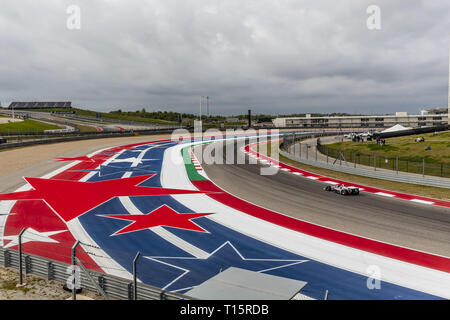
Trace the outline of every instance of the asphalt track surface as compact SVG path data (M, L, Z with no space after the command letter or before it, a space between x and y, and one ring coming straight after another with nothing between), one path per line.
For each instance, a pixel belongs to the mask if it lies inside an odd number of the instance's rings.
M95 139L85 140L33 146L2 151L0 155L0 193L12 192L24 184L23 177L29 176L38 177L42 176L61 167L67 163L55 161L56 157L72 157L83 156L96 151L102 148L107 148L129 143L158 140L170 137L170 135L158 135L154 136L148 136L126 137Z
M108 152L117 152L102 166L87 161L73 164L70 168L51 175L52 179L31 179L33 187L50 206L36 198L36 192L2 196L4 200L32 200L4 203L7 210L15 214L6 218L3 231L4 246L13 249L18 246L14 243L20 230L38 230L24 238L23 248L27 253L40 255L70 264L71 249L76 238L83 243L77 255L90 269L130 278L132 270L132 263L137 251L142 253L138 268L140 281L171 291L183 293L231 266L309 282L303 293L307 296L321 300L326 290L331 292L329 299L434 299L440 296L447 296L448 278L441 279L441 272L394 261L347 247L317 240L285 228L280 228L265 220L250 217L251 213L243 213L244 207L232 209L204 195L188 194L178 196L167 188L190 188L195 182L205 186L213 183L207 180L189 179L187 168L176 163L173 159L181 159L181 147L169 142L161 142L129 147L111 148ZM177 212L157 223L129 229L131 219L122 220L121 215L140 217L154 221L161 215L154 215L164 204ZM373 264L379 265L383 270L383 283L378 291L368 288L367 266ZM196 218L195 225L178 224L189 214L211 214ZM139 159L143 162L134 167L129 163ZM149 178L145 176L152 172L161 173ZM106 201L109 192L116 197ZM202 228L208 232L198 232L198 227ZM83 250L83 245L88 245L88 252ZM157 195L161 192L174 196ZM138 187L134 184L138 181L143 181ZM64 193L70 187L72 194ZM226 199L226 194L220 194L222 199ZM100 152L95 158L103 158ZM142 190L149 186L154 189Z
M210 179L221 188L238 197L261 206L305 221L376 240L431 253L450 257L450 209L446 208L414 203L404 200L388 198L362 192L357 196L344 196L322 190L327 184L292 175L287 172L280 171L275 175L266 176L260 174L261 164L249 164L249 158L242 154L246 159L245 164L210 164L202 163L203 168ZM221 154L216 157L226 159L223 149Z

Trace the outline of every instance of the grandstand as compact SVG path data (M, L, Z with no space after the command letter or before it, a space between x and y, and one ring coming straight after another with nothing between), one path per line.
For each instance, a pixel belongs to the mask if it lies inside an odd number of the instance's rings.
M70 109L72 108L71 104L73 103L69 101L61 101L59 102L11 102L8 108L9 109L19 110L22 109L52 109L56 108L61 109Z

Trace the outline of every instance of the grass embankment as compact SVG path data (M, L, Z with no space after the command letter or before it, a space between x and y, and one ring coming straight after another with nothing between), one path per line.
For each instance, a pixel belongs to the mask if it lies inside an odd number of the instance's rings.
M346 142L340 142L327 145L330 149L340 150L350 152L356 152L367 155L372 155L374 152L381 156L394 158L398 155L400 159L421 162L424 156L427 162L433 163L441 162L450 164L450 132L442 132L435 135L433 133L420 135L415 135L391 138L386 139L386 145L377 145L376 142L367 142L363 143L350 141ZM425 141L423 142L414 142L419 137L424 137ZM424 150L430 145L431 150Z
M139 122L157 124L161 124L168 125L177 124L177 122L163 120L159 119L155 119L144 117L139 116L139 113L136 113L136 115L132 115L116 113L112 113L98 112L94 111L75 108L70 109L44 109L34 110L32 111L53 112L66 112L75 111L76 115L82 116L95 117L99 114L101 114L101 118L98 118L98 122L105 118L111 120ZM70 117L70 113L68 116Z
M0 134L6 133L39 132L43 132L44 130L61 129L61 127L33 120L27 119L22 122L18 122L10 123L0 124Z
M97 132L97 129L94 127L82 125L76 125L76 126L80 133L81 132Z
M362 165L371 166L376 162L377 167L393 170L396 170L398 156L398 170L401 171L422 174L423 168L423 160L425 163L425 174L430 175L446 177L450 177L450 132L442 132L435 135L433 133L420 135L415 135L402 137L388 138L385 145L379 145L374 142L357 142L349 141L330 144L322 147L324 153L328 152L329 156L335 158L337 157L340 149L348 162L355 162ZM415 142L416 138L421 136L425 138L425 142Z
M328 177L342 180L383 189L417 195L439 199L446 200L450 200L450 189L432 187L426 186L403 183L354 175L308 165L297 162L285 157L280 154L279 157L279 161L288 164L297 168ZM269 141L267 148L259 148L259 152L270 155L271 145Z

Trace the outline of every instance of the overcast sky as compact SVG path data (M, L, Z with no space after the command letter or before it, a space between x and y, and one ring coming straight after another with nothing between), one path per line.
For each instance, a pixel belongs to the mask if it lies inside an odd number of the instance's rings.
M340 112L376 114L403 111L414 113L425 107L447 106L449 65L450 0L442 0L194 0L0 0L0 100L4 105L10 101L57 100L71 100L74 106L102 111L147 109L199 113L200 95L210 96L211 113L227 115L245 113L250 107L254 113L278 114L312 112ZM365 12L370 4L380 7L381 30L369 30L366 23L371 14ZM75 16L66 11L73 4L81 9L80 29L71 29L66 26Z

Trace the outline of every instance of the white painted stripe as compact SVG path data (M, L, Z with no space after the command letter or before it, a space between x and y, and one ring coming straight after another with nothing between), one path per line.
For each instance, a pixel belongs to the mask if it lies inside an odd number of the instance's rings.
M162 238L179 248L180 248L185 251L197 258L203 259L208 257L209 255L210 254L176 236L172 233L168 231L164 228L160 226L156 226L158 227L153 227L149 229L158 235Z
M297 175L304 175L302 173L298 172L292 172L292 174Z
M89 245L90 246L81 245L84 249L94 261L100 268L109 274L127 279L132 279L133 275L125 269L113 259L104 251L101 249L86 231L80 223L78 218L73 219L66 224L69 230L74 237L81 242Z
M154 146L151 146L151 147L144 149L133 162L131 165L131 167L136 167L143 162L141 161L147 152L148 151L154 148Z
M333 185L337 185L338 183L337 182L329 181L324 181L322 182L328 183Z
M226 206L205 195L173 195L174 198L195 212L201 212L205 210L216 213L206 217L229 228L269 244L320 262L369 277L368 268L373 265L377 265L382 271L382 280L395 284L450 299L450 277L448 273L389 258L338 244L291 230L251 216ZM170 160L180 156L180 148L175 147L167 150L165 156L169 161L164 161L161 177L161 183L164 188L174 188L195 189L188 179L186 169L171 162ZM302 243L301 247L297 243Z
M84 229L78 219L73 219L69 222L65 223L69 231L75 239L79 240L84 243L91 245L93 247L86 247L82 245L84 247L85 251L94 253L94 255L90 255L92 260L105 271L112 275L129 279L132 279L132 274L127 271L119 264L114 260L105 252L101 249L97 249L99 246L89 235ZM82 161L74 161L41 177L43 179L49 179L63 172L80 163ZM33 188L27 183L14 192L17 192L30 190ZM3 207L4 203L12 208L16 202L15 200L13 201L0 201L0 207ZM3 216L4 219L0 219L1 226L5 226L7 216ZM88 156L92 156L102 151L97 151ZM3 230L1 234L3 238ZM0 228L2 230L5 228Z
M80 163L82 162L80 161L74 161L64 166L45 175L40 178L44 179L49 179L63 172ZM27 191L25 190L20 190L23 191Z
M281 168L282 171L290 171L290 169L286 168Z
M314 180L320 179L318 177L310 176L306 176L306 178Z
M7 213L11 213L11 210L16 202L16 200L3 200L5 201L0 201L0 213L6 214ZM4 227L8 216L0 216L0 226L2 226L0 229L0 238L3 239L4 235ZM0 246L3 246L3 242L2 243L1 241Z
M395 195L382 192L376 192L375 194L388 197L395 197Z
M126 178L131 177L132 173L133 172L128 171L124 173L122 177L122 178Z
M435 203L436 202L422 200L418 199L411 199L413 200L409 200L411 201L419 203L431 205Z
M89 172L78 181L82 182L85 182L98 173L97 171L92 171L90 172Z

